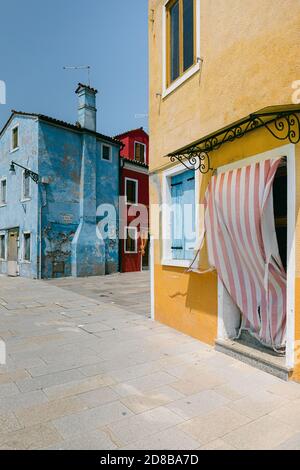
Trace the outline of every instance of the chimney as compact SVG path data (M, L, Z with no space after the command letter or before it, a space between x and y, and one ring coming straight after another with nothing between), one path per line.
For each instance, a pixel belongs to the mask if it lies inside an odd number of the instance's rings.
M78 122L81 127L92 131L96 131L96 115L97 111L96 106L96 98L97 90L92 88L89 86L79 83L75 93L78 95Z

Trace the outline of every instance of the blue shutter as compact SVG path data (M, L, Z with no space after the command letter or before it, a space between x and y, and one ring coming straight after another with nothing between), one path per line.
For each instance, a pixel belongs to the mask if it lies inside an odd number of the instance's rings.
M188 260L192 260L194 256L195 242L195 220L196 216L195 205L195 177L194 172L191 170L184 173L183 192L183 196L184 218L183 222L184 228L184 259Z
M181 174L175 176L171 178L171 193L173 210L172 215L171 221L172 231L172 240L171 242L172 256L173 259L184 259L183 217L182 210L183 188L183 179Z
M195 178L194 171L190 170L171 178L171 192L172 204L174 209L171 220L172 232L172 258L180 260L192 260L194 256L195 240Z

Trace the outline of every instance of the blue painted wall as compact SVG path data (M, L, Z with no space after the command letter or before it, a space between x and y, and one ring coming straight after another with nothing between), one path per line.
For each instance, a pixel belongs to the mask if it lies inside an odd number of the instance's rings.
M9 167L12 160L34 171L38 172L38 122L34 119L21 116L14 116L4 133L0 137L0 178L7 178L7 205L0 207L0 233L6 234L6 240L8 237L7 229L14 228L19 228L19 251L18 255L19 265L19 272L21 276L34 278L38 277L39 261L38 212L39 197L38 192L38 186L34 183L30 181L30 200L22 201L22 170L16 167L16 174L14 175L9 173ZM23 232L31 232L31 263L23 261ZM11 151L11 130L15 125L19 125L19 149L15 151ZM0 273L7 274L7 261L0 261Z
M101 243L96 234L96 210L100 203L113 204L118 215L119 173L119 145L99 140L96 134L83 133L60 127L41 120L15 115L11 123L0 138L0 177L7 177L8 206L0 207L0 234L8 228L19 227L21 235L25 231L31 231L32 245L31 263L20 262L20 276L37 278L41 269L41 277L48 278L74 275L85 276L118 272L119 244L117 239ZM38 173L44 180L39 186L31 182L31 200L25 203L20 203L22 171L16 168L16 176L9 175L9 164L12 159ZM20 149L10 154L11 128L19 122ZM111 145L113 159L109 162L102 159L102 142ZM7 261L0 261L0 273L7 273ZM41 252L41 267L39 268L39 256ZM41 245L39 241L39 233L41 233Z

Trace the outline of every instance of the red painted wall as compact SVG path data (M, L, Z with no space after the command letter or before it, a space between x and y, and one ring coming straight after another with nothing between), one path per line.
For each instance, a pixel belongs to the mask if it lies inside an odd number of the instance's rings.
M149 176L144 172L148 169L146 165L136 165L136 169L121 168L121 183L120 188L121 196L125 196L125 178L130 178L138 181L138 203L143 205L149 208ZM149 138L146 132L142 129L137 129L116 137L125 145L120 156L127 160L134 160L134 145L135 141L146 144L146 160L148 165L149 157ZM131 272L140 271L142 267L141 240L142 239L138 238L138 252L133 254L125 253L125 239L121 240L120 252L121 256L121 272ZM137 217L128 215L129 206L121 208L123 223L123 227L128 226ZM149 217L145 224L149 225ZM138 233L140 229L138 225ZM150 249L148 245L146 249Z
M124 144L124 148L121 151L121 156L130 159L134 160L134 145L135 141L142 143L146 145L146 164L149 165L149 136L142 128L130 131L127 133L116 137Z

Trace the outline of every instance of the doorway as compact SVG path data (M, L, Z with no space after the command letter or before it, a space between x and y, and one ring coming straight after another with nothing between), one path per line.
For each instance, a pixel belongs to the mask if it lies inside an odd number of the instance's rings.
M295 176L295 146L290 144L246 159L241 162L226 165L218 170L222 172L268 159L283 157L282 161L277 170L273 184L273 200L275 229L280 257L287 276L286 292L287 296L286 309L286 348L285 355L275 359L275 367L282 372L282 377L287 377L294 366L295 357L294 346L295 331L294 318L295 286L295 241L294 237L295 231L295 193L296 189ZM234 339L241 325L241 313L219 278L218 289L218 334L216 342L217 349L239 358L245 362L252 362L243 358L243 354L235 348L237 342ZM258 343L253 345L249 357L256 356L252 364L259 367L258 362L264 363L264 367L274 361L270 358L274 353L269 354L270 350L262 347ZM243 348L247 355L247 348ZM232 350L227 352L226 348ZM270 372L273 373L272 366Z
M19 251L19 230L18 228L14 228L9 230L8 231L8 252L7 250L8 267L7 272L8 276L16 277L19 273L18 257Z

